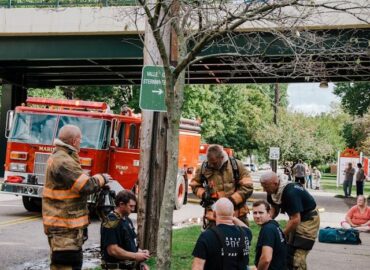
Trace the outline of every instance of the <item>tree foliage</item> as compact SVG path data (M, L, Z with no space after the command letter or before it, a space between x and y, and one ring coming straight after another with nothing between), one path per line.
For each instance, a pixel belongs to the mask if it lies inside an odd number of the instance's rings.
M338 95L341 99L341 103L344 109L350 114L354 116L363 116L367 112L370 107L370 82L360 82L352 83L346 82L344 83L339 83L335 86L334 90L334 94Z
M32 89L28 89L27 91L27 95L31 97L40 97L47 98L62 99L66 99L66 96L65 96L63 91L59 88L53 89L44 89L34 88Z
M170 1L152 1L138 0L140 5L132 18L137 23L143 11L146 16L147 28L146 34L152 34L157 50L155 61L162 64L165 72L167 116L168 120L167 139L167 167L166 176L160 213L157 247L157 255L158 269L171 269L170 259L174 195L176 187L175 181L178 169L178 135L183 99L185 79L185 71L191 65L196 63L204 68L197 74L199 70L192 70L196 77L202 77L203 71L214 76L214 82L226 83L242 69L256 78L267 74L276 79L302 75L309 80L311 76L316 77L339 73L337 69L327 71L320 57L327 59L333 55L345 58L350 49L353 56L354 46L350 46L345 42L339 42L331 40L326 44L326 39L330 36L330 32L320 31L319 37L309 31L299 31L307 21L328 19L326 15L334 11L340 14L349 14L357 18L362 22L366 20L363 10L369 8L369 4L356 1L337 1L323 2L303 0L265 1ZM220 66L224 63L236 64L234 70L230 71L216 72L211 71L205 62L211 55L219 60ZM283 46L292 56L289 61L284 63L282 58L270 58L267 63L262 60L267 51L271 49L283 56L284 52ZM238 31L243 24L253 28L263 29L259 33L248 31ZM263 38L267 33L273 38L269 41ZM235 109L229 106L230 114L235 113ZM145 44L152 47L153 42ZM153 48L145 48L148 52ZM220 111L226 107L221 105ZM296 126L302 125L298 121ZM226 128L220 124L219 128ZM218 48L227 48L227 51ZM323 150L327 145L322 145ZM168 50L170 43L172 48ZM170 38L171 33L175 35Z
M123 105L128 105L133 96L132 86L69 86L67 87L61 87L61 89L68 98L85 100L94 101L106 102L115 113L119 113Z
M358 151L362 151L365 155L370 155L370 111L362 116L364 117L359 117L350 122L346 123L343 128L343 136L346 142L347 147L354 148L358 150Z
M249 154L258 148L255 138L255 134L259 127L271 121L272 113L269 97L262 92L261 88L248 85L195 85L186 87L185 92L185 100L183 108L183 117L190 118L201 118L202 124L202 141L209 143L216 143L224 146L233 148L238 154Z
M281 161L293 161L300 159L316 164L328 161L335 159L338 150L344 149L345 143L341 133L342 127L344 122L347 117L343 114L330 113L317 116L309 116L299 113L281 112L279 119L279 125L268 125L259 130L258 135L258 141L263 152L267 155L269 147L275 146L280 147L281 157Z

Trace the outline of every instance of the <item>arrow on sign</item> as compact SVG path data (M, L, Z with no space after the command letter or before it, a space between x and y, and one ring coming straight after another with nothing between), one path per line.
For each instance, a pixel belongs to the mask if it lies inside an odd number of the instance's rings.
M163 91L162 89L158 89L160 90L155 91L157 90L153 90L152 93L157 93L158 95L162 95Z

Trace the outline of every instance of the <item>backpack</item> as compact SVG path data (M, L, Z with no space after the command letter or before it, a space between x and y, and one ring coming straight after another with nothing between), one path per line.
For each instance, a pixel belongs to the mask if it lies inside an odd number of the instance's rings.
M349 229L335 228L327 227L319 230L319 242L328 243L352 244L356 245L357 244L361 244L361 241L359 237L359 231L358 231L354 229Z

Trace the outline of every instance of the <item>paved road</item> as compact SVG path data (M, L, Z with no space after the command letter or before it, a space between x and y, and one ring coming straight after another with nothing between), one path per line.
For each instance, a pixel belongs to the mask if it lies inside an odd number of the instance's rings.
M23 207L21 199L14 196L4 195L0 194L0 254L1 270L42 270L48 268L48 262L49 250L47 240L43 232L43 228L40 214L27 212ZM96 259L98 255L98 244L100 240L100 222L95 219L89 227L89 239L84 246L85 250L84 255L84 269L94 268L100 262ZM190 223L199 222L198 216L202 216L202 208L195 204L188 204L180 210L174 212L174 223L175 227L181 227ZM132 217L135 222L136 218L134 213Z
M48 257L49 250L46 238L43 232L42 224L40 214L26 212L23 207L20 199L13 196L0 195L0 260L2 264L0 269L8 270L38 270L47 269ZM370 234L362 235L363 244L359 246L334 245L317 243L308 258L310 269L329 269L342 270L346 269L350 266L351 270L360 269L368 269L370 262ZM315 197L321 212L321 227L332 226L338 227L341 220L343 220L345 212L355 203L354 198L350 199L345 199L333 198L334 194L317 191L311 191ZM89 239L84 246L86 250L84 264L85 269L92 268L98 264L97 256L99 239L99 221L93 221L89 228ZM187 205L180 210L174 212L174 223L175 227L181 227L190 223L200 222L203 210L197 203ZM265 193L257 190L253 195L253 199L265 198ZM283 215L279 218L286 219L287 217Z

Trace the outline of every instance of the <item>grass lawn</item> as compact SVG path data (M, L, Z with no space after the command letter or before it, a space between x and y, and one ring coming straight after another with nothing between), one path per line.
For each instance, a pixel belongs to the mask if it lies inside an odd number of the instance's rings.
M330 174L324 174L326 173L322 174L321 185L321 187L324 191L336 193L340 195L343 195L343 187L341 184L337 189L336 182L336 175ZM365 182L364 189L364 195L370 195L370 182ZM352 188L352 196L355 196L356 194L356 188L354 185Z
M186 270L191 269L191 266L193 258L191 255L196 242L201 232L201 226L192 226L186 228L175 230L173 232L173 243L172 252L171 269L182 270ZM250 265L253 265L254 260L255 256L255 249L258 236L260 228L253 222L251 222L251 228L253 236L251 246L251 250L249 258ZM151 269L155 269L155 260L151 259L148 263ZM280 224L285 227L286 221L281 221Z

